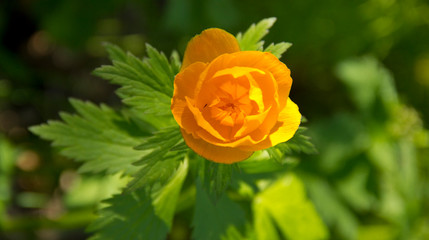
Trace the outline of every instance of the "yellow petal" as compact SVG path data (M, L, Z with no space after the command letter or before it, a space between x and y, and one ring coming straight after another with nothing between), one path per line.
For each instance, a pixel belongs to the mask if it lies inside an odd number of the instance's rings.
M196 122L196 126L197 125L208 132L214 137L220 140L225 141L226 141L225 137L218 131L221 129L216 129L206 120L201 112L198 108L194 106L194 104L191 99L187 98L186 99L188 109L192 112L192 113Z
M276 145L279 143L287 141L293 137L299 126L301 122L301 115L298 107L289 97L285 108L280 112L278 120L280 122L274 128L269 136L272 146Z
M174 92L172 100L171 109L174 117L179 126L184 129L189 133L196 131L198 128L198 126L191 111L189 109L187 105L186 98L187 97L192 99L194 96L194 89L199 79L201 73L205 68L206 64L202 63L195 63L188 68L176 75L174 82Z
M174 89L173 100L174 98L178 98L184 100L185 100L185 96L190 98L193 99L194 97L195 91L197 84L200 79L202 73L206 67L207 66L205 63L197 62L177 74L174 80Z
M286 103L292 83L292 79L290 76L290 71L285 64L272 54L267 52L251 51L243 51L245 52L234 53L235 58L231 58L233 59L227 63L232 66L243 66L260 69L262 71L271 73L273 77L277 83L278 90L279 106L282 110Z
M190 133L196 132L199 128L199 127L192 112L190 110L187 105L187 102L182 100L175 100L173 105L172 106L172 112L175 119L179 126L187 132Z
M298 129L301 121L301 115L299 111L298 107L292 100L288 99L287 102L286 107L281 111L279 115L277 124L274 126L269 135L265 140L253 145L242 145L238 147L241 149L247 151L255 151L265 149L276 145L282 142L289 141L287 140L291 139Z
M251 151L244 151L237 148L225 147L216 146L205 141L201 139L194 138L192 135L187 133L182 130L182 134L187 145L192 149L198 154L203 157L209 160L219 163L231 164L237 162L244 160L251 156L254 153Z
M231 53L240 51L239 45L235 37L229 33L221 29L216 28L212 28L204 31L200 34L191 39L187 46L184 56L182 65L182 69L186 68L186 67L195 62L201 62L208 63L217 57L223 54L227 53Z

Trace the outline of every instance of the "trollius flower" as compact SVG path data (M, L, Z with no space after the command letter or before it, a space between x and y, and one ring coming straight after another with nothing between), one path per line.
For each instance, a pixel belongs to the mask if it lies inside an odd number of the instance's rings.
M251 156L254 151L265 149L290 139L295 133L300 123L301 117L297 105L288 98L292 82L290 75L290 70L271 53L255 51L240 51L239 44L234 36L220 29L212 28L204 31L189 42L185 53L181 70L176 76L174 82L174 91L171 107L173 115L179 125L186 144L197 153L206 159L221 163L232 163L241 161Z

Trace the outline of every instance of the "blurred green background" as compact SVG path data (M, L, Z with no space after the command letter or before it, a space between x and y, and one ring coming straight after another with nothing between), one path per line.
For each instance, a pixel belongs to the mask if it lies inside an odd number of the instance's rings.
M44 141L30 134L27 127L58 118L58 112L72 109L66 100L71 97L119 106L119 100L114 94L115 87L91 75L93 69L109 62L101 42L112 42L139 56L143 56L146 42L168 54L176 48L182 55L188 39L208 27L220 27L234 34L247 29L250 24L268 17L277 17L277 21L266 38L266 43L286 41L294 44L282 58L292 71L293 83L291 97L309 121L306 125L320 153L311 156L299 155L300 163L295 170L304 181L309 194L323 220L330 230L332 239L429 239L429 133L425 128L429 123L429 2L421 0L280 1L200 0L147 0L143 1L101 0L8 0L0 2L0 239L83 239L89 236L83 230L93 218L97 202L109 195L122 183L113 177L79 175L76 171L78 165L71 160L63 158ZM173 227L170 239L188 239L190 229L178 219Z

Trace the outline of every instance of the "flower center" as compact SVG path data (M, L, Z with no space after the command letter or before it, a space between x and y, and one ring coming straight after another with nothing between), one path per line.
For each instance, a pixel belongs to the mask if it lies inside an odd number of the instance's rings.
M264 85L269 76L264 72L257 69L246 67L234 67L221 70L217 72L210 79L206 81L202 87L205 91L201 92L198 99L199 100L198 107L206 120L226 139L231 141L238 137L241 132L247 129L239 130L246 125L248 121L252 121L252 126L260 114L264 113L267 107L264 102L263 91Z
M223 106L219 108L223 109L221 110L227 111L231 113L231 112L235 112L238 108L235 104L231 103L228 103Z

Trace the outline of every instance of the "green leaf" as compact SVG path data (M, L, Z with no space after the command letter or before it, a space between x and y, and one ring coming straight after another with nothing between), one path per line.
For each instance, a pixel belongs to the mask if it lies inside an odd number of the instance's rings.
M310 154L314 154L318 152L315 147L311 141L310 137L305 135L307 128L303 127L299 127L297 131L293 137L289 140L272 147L255 153L248 159L239 163L239 167L245 172L249 174L262 173L267 173L271 172L289 170L293 168L298 164L298 160L288 156L301 153ZM305 120L303 118L303 123Z
M175 75L178 73L179 73L181 66L181 62L179 54L177 51L173 51L170 58L171 66L173 71Z
M341 62L336 68L336 75L346 84L349 89L350 95L356 106L362 110L366 110L372 106L376 100L377 97L380 97L384 104L396 104L399 102L393 78L390 72L386 69L373 57L367 57L351 59Z
M373 204L375 197L367 190L369 172L370 170L368 166L363 164L359 164L361 165L356 166L347 174L336 183L336 188L338 192L347 203L349 205L358 212L362 212L369 211Z
M275 149L271 148L269 149L256 152L248 159L244 161L238 163L240 170L248 174L271 173L277 171L287 170L292 168L295 164L292 165L283 161L282 163L279 159L278 161L272 156L280 154L285 155L282 153Z
M188 150L189 148L183 139L180 141L169 150L171 151L177 151Z
M133 180L129 183L127 187L127 191L134 191L139 188L143 187L147 187L151 188L155 184L159 184L163 185L168 179L171 175L176 169L180 162L185 156L184 152L179 153L171 153L161 159L157 159L156 161L151 161L141 166L139 170L133 175Z
M99 107L91 103L77 100L71 98L71 103L78 113L77 115L63 113L59 114L64 122L56 121L50 121L46 124L38 126L31 127L30 130L44 139L53 141L53 145L62 148L61 153L65 156L84 163L79 170L82 172L91 172L96 173L105 171L112 174L123 171L127 173L134 172L137 168L131 164L140 159L148 152L134 150L133 147L140 143L147 133L142 131L134 124L126 119L119 113L104 105Z
M313 154L318 152L308 136L304 135L306 128L304 127L299 127L297 131L293 137L288 141L277 145L267 149L254 153L251 158L239 163L240 168L244 170L247 173L253 174L254 173L264 173L285 170L289 170L296 166L298 162L296 159L289 157L292 155L301 153L309 154Z
M279 235L273 219L270 215L269 211L268 211L263 207L253 207L253 212L255 231L256 231L257 239L266 240L276 240L281 239Z
M170 109L174 78L178 70L180 63L177 54L173 53L172 58L172 63L171 65L165 55L149 45L146 46L148 57L141 60L130 53L126 53L117 46L110 44L106 44L106 48L114 65L103 66L98 68L93 72L95 75L122 86L116 93L122 98L124 103L129 106L133 112L138 114L139 117L159 127L168 125L174 121L165 122L172 119L172 115ZM150 118L155 115L156 119Z
M122 98L124 103L129 106L133 106L131 107L142 114L144 114L159 116L170 116L171 114L170 105L171 107L171 98L159 92L152 90L146 86L136 83L134 83L123 87L117 90L117 94Z
M350 114L341 113L333 116L331 118L312 123L309 133L311 133L312 138L320 151L320 153L317 157L317 161L313 163L318 167L318 170L327 174L333 174L342 170L345 166L349 166L352 158L366 150L371 140L364 122L360 121L357 117ZM341 128L341 132L337 130Z
M141 190L125 194L117 195L110 199L104 202L110 205L109 206L101 210L99 218L94 221L88 228L89 231L97 231L97 233L89 239L95 240L98 239L102 240L131 239L164 239L169 229L167 224L159 217L155 214L155 210L151 203L151 198L143 189Z
M186 157L170 180L167 185L166 185L160 190L154 193L153 200L153 204L155 208L155 213L166 223L169 228L171 228L173 218L176 207L181 189L184 181L187 175L189 166L189 161Z
M276 44L272 43L264 50L264 41L262 40L268 33L270 28L272 27L277 18L273 17L265 19L256 24L252 24L249 28L244 34L240 33L236 36L242 51L262 51L269 52L276 56L277 58L281 58L282 54L286 52L287 50L293 44L285 42L281 42Z
M170 149L179 143L182 139L182 135L179 128L176 126L173 127L165 128L156 133L152 136L147 138L139 145L134 148L137 150L151 150L151 152L140 159L139 161L135 162L135 165L140 165L144 164L148 161L156 161L162 158L166 154L168 153Z
M313 201L315 206L323 219L331 229L332 229L340 236L344 239L356 239L358 234L358 220L354 214L341 199L335 190L325 179L313 175L309 175L302 175L303 180L308 189L309 194Z
M137 150L149 151L149 153L145 155L138 161L134 162L134 164L142 167L133 175L134 179L130 182L127 190L132 191L138 188L146 186L150 187L155 183L162 183L170 177L178 165L179 161L183 159L188 149L186 149L179 151L169 151L182 140L182 136L178 127L171 127L159 131L152 136L148 137L139 145L134 148Z
M265 49L264 50L265 52L269 52L276 56L277 58L281 58L282 54L284 54L292 45L292 43L285 42L281 42L276 44L272 43Z
M260 22L256 24L252 24L249 28L244 34L240 33L236 37L239 43L240 47L242 51L250 51L248 50L262 51L263 47L264 41L261 41L264 36L268 34L270 28L272 27L276 20L276 18L272 17L273 18L269 18L261 20Z
M276 181L266 189L256 195L253 202L252 207L254 214L254 226L257 238L261 240L267 239L272 240L281 238L277 232L276 226L286 239L296 239L300 240L311 239L325 239L329 236L327 230L317 213L313 205L306 197L304 187L299 178L293 175L286 175Z
M13 196L13 184L14 178L15 163L17 160L19 149L13 145L0 133L0 225L4 226L3 223L7 220L7 216L6 211L11 200Z
M196 205L192 224L194 228L193 235L192 234L193 239L216 240L220 239L222 235L224 235L231 226L239 227L240 226L244 226L245 222L245 216L243 211L239 205L228 198L226 194L225 194L215 203L210 199L208 194L202 187L202 183L198 182L197 183Z
M299 127L297 131L293 137L289 140L287 142L281 143L272 148L281 151L279 152L284 154L282 155L283 154L277 155L273 155L269 152L271 156L272 157L278 161L281 161L285 154L301 153L310 154L316 154L317 150L313 143L311 142L311 138L305 135L306 130L308 129L305 127Z
M204 174L199 176L204 180L204 186L208 191L209 196L211 197L213 201L217 201L223 194L224 196L225 191L230 183L233 176L234 171L237 166L236 164L221 164L210 161L204 160Z
M221 240L236 240L249 239L244 237L243 237L239 230L234 226L232 225L230 225L227 229L224 235L221 236Z
M95 235L91 238L92 240L101 239L105 240L128 239L165 239L168 232L171 227L177 201L183 182L186 177L188 169L188 161L186 158L171 178L168 183L158 190L148 194L144 188L135 191L117 195L105 202L110 205L101 210L99 218L89 226L89 231L96 231Z

